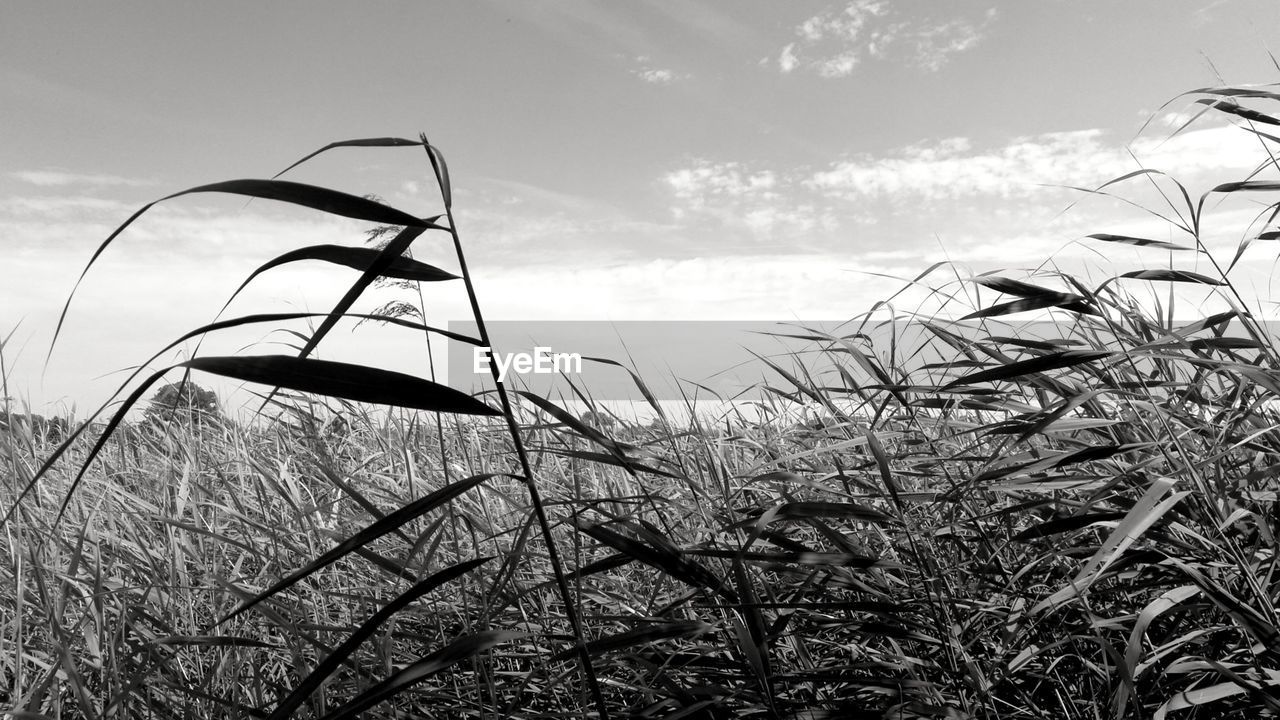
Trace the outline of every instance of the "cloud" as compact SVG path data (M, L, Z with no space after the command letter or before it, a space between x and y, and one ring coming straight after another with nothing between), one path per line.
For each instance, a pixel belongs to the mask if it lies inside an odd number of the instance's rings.
M687 201L693 209L702 209L709 198L722 197L733 198L751 196L757 199L772 199L777 196L772 190L777 184L777 176L771 171L751 172L738 162L714 163L704 160L696 160L692 167L680 169L666 175L665 182L672 190L676 197Z
M632 70L632 74L649 84L668 85L678 81L690 79L693 75L686 73L680 73L670 69L654 67L650 65L648 56L639 56L634 59L643 65L638 69Z
M670 70L662 69L646 69L638 72L637 75L646 82L653 84L669 84L677 78L676 74Z
M11 171L10 176L23 182L43 187L59 187L77 185L112 186L145 186L153 184L152 182L104 174L87 174L53 170Z
M797 198L795 179L771 170L753 170L738 162L717 163L698 158L690 166L667 173L661 180L677 201L671 209L675 221L691 229L710 226L726 227L736 231L740 237L751 241L751 247L758 250L766 246L760 241L790 238L816 232L831 232L839 225L828 206L811 198ZM797 244L792 246L797 252L805 249Z
M946 19L906 18L899 5L872 0L854 0L838 10L831 10L806 19L794 28L798 39L784 46L777 56L778 69L785 74L803 68L828 79L849 76L867 59L904 63L931 72L942 69L955 55L978 46L996 15L994 8L979 12L968 9L963 16Z
M1144 166L1184 179L1209 171L1241 171L1251 168L1260 157L1256 138L1234 127L1216 127L1184 132L1168 140L1140 138L1126 147L1110 142L1103 131L1095 129L1061 132L1016 138L1003 146L976 151L967 138L954 138L909 146L882 157L862 156L845 159L814 172L802 181L805 186L827 196L848 200L886 198L949 200L980 196L1006 199L1044 193L1043 184L1092 187Z
M660 177L670 200L670 213L678 232L715 243L725 256L787 246L797 254L821 254L854 245L864 252L891 250L925 262L950 256L976 262L1024 262L1063 252L1077 257L1094 251L1073 244L1089 233L1108 232L1186 243L1187 239L1174 225L1143 212L1142 207L1171 218L1188 215L1178 193L1165 178L1155 178L1166 197L1144 176L1106 189L1129 203L1082 193L1071 187L1092 188L1142 167L1163 171L1184 185L1193 199L1218 183L1245 177L1263 154L1254 135L1233 127L1206 127L1163 139L1139 138L1127 144L1100 130L1088 129L1014 138L1001 144L983 145L962 137L918 143L880 154L847 156L825 165L775 166L699 158ZM1229 224L1223 237L1211 239L1215 247L1239 240L1248 220ZM1136 217L1150 223L1142 232L1125 233L1123 223ZM1112 255L1128 248L1105 248ZM938 257L939 245L948 249Z
M795 52L795 43L790 43L783 48L779 56L778 64L782 73L790 73L799 66L800 62Z

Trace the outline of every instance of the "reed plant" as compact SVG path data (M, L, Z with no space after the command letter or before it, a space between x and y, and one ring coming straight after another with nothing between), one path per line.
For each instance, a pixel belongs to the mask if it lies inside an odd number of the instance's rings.
M458 342L488 343L453 214L448 170L426 139L341 142L426 149L446 212L423 220L364 198L281 181L235 181L193 189L275 199L403 228L384 249L310 247L272 261L336 261L361 271L360 280L293 356L197 357L175 367L262 384L276 422L173 425L163 433L131 433L125 413L161 373L134 386L96 439L55 444L3 430L6 559L0 601L13 612L0 631L0 675L11 689L0 699L15 717L340 717L965 718L1260 718L1280 711L1277 562L1280 356L1263 314L1238 291L1230 273L1255 241L1275 240L1280 204L1267 201L1230 261L1206 245L1205 206L1217 198L1280 192L1268 175L1279 117L1255 108L1280 99L1270 87L1217 87L1192 92L1194 108L1236 119L1264 148L1257 173L1195 196L1171 177L1143 169L1088 191L1106 195L1143 182L1163 192L1179 242L1098 232L1087 240L1194 259L1206 266L1121 269L1097 282L1052 268L933 281L939 265L912 281L945 299L942 312L883 315L885 302L840 332L787 331L811 344L809 352L759 361L771 378L758 405L675 422L652 400L653 424L576 413L567 404L494 385L498 407L420 378L307 358L378 275L443 282L447 273L402 255L422 232L450 233L481 337L460 337L399 317L396 323ZM1177 294L1143 292L1153 286L1208 290L1224 309L1191 320L1175 312ZM297 317L274 313L215 322L190 334ZM444 412L437 435L415 411ZM1037 313L1051 324L1025 325L1024 313ZM368 402L405 408L375 414Z

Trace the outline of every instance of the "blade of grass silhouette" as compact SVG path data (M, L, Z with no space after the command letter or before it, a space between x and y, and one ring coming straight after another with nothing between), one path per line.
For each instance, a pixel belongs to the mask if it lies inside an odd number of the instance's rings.
M475 656L505 642L527 637L527 634L508 631L489 630L462 637L379 682L343 706L324 716L320 720L343 720L356 717L371 707L398 694L404 690L461 661Z
M1133 271L1120 274L1119 278L1139 279L1153 281L1184 282L1211 285L1226 285L1225 281L1220 280L1189 271L1168 269L1153 269L1151 270Z
M1195 249L1167 242L1129 236L1101 233L1096 233L1085 236L1092 239L1096 239L1101 241L1133 245L1143 247L1149 247L1174 251L1190 251Z
M198 186L166 196L143 206L112 232L97 248L77 279L59 316L45 361L46 365L51 357L75 294L88 272L108 246L126 229L151 208L160 203L183 196L201 193L227 193L275 200L349 218L421 228L420 232L433 225L428 221L423 221L408 214L368 199L320 187L278 180L240 179Z
M380 253L375 248L341 246L332 244L304 247L283 254L259 266L248 276L232 295L227 304L256 277L267 270L289 263L307 260L317 260L348 267L361 272L367 270ZM431 265L402 256L397 258L381 273L381 277L422 282L438 282L458 279L458 276Z
M298 356L305 358L318 344L370 285L400 258L408 247L428 228L406 227L391 240L377 255L368 267L352 285L330 312L329 316L313 334ZM432 220L430 227L440 229Z
M567 574L566 578L570 580L578 579L625 566L636 561L632 558L622 553L615 553L582 566ZM495 611L501 611L511 606L522 598L554 586L556 582L555 577L547 580L521 588L501 605L494 607Z
M1001 316L1052 307L1087 314L1096 314L1096 312L1083 303L1084 297L1067 293L1047 292L1039 297L1027 297L1012 301L991 306L968 314L960 318L957 322L961 322L976 319Z
M439 571L422 580L386 604L358 627L351 635L335 648L283 699L279 702L269 716L267 720L283 720L288 717L336 671L364 641L370 637L388 620L398 612L435 589L494 559L490 556L465 561Z
M446 211L451 217L452 199L452 192L448 169L443 154L436 148L427 142L425 136L421 140L429 155L431 163L435 172L442 198Z
M1114 521L1122 519L1126 513L1117 511L1104 511L1087 513L1058 519L1034 525L1014 535L1011 539L1017 542L1027 542L1085 528L1097 523Z
M1052 353L1022 361L1018 361L963 376L944 384L941 389L946 390L958 386L986 382L1000 381L1051 370L1072 367L1109 357L1116 354L1110 351L1091 351L1070 350L1057 353Z
M518 394L524 397L559 422L569 427L579 434L604 448L620 462L625 465L628 461L620 447L614 441L549 401L529 391L517 391Z
M1242 106L1233 100L1214 100L1206 98L1193 101L1197 104L1206 105L1221 112L1233 115L1254 122L1276 126L1280 126L1280 119L1271 116Z
M1280 231L1264 231L1251 238L1247 237L1242 240L1235 253L1225 272L1229 273L1234 267L1240 259L1246 250L1255 240L1270 241L1280 239ZM1280 206L1275 206L1271 212L1271 216L1266 222L1267 225L1273 223L1280 212Z
M1107 187L1137 177L1147 176L1152 178L1159 176L1168 178L1177 186L1190 210L1191 204L1189 194L1183 185L1163 172L1144 168L1114 178L1092 189L1068 185L1056 185L1052 187L1077 191L1086 194L1112 198L1131 206L1160 219L1194 237L1198 229L1180 220L1175 220L1141 205L1127 198L1101 191ZM1055 215L1053 219L1058 219L1074 208L1078 200L1070 203Z
M369 286L408 249L412 242L424 232L428 227L406 227L393 238L378 254L369 266L353 284L299 350L298 357L305 359L318 345ZM433 222L436 218L426 221L431 228L440 228ZM265 401L256 412L261 412L266 406ZM274 389L268 396L268 400L275 395Z
M407 504L369 525L304 566L247 600L215 623L212 627L217 627L253 608L261 602L270 598L376 539L399 529L409 522L441 506L487 480L501 476L520 478L504 473L484 473L455 482Z
M221 330L254 324L301 319L329 317L330 313L268 313L245 316L211 323L186 333L162 348L141 364L126 378L101 408L90 416L90 422L94 419L144 370L164 354L187 340ZM376 321L421 331L439 334L451 339L471 345L479 345L479 339L402 318L375 314L347 313L342 316L346 318ZM300 339L305 341L306 336L301 334Z
M332 245L324 245L299 249L282 255L258 267L230 296L218 313L218 318L252 280L264 271L286 263L308 259L317 259L342 265L365 272L379 259L380 251L370 248L356 248ZM428 282L454 280L457 276L430 265L402 256L393 259L388 268L381 273L381 277ZM343 314L349 317L354 316L344 310ZM466 337L449 333L454 338Z
M261 356L231 356L195 358L175 366L199 370L243 381L275 386L305 393L314 393L352 401L458 414L495 416L500 412L469 395L445 386L407 374L355 364L300 358L289 355L265 355Z
M635 371L619 362L608 358L592 357L584 357L582 359L598 363L612 365L620 368L628 373L646 401L663 420L666 420L666 416L660 404L655 396Z
M1171 508L1189 495L1192 491L1180 491L1164 497L1176 485L1176 479L1161 477L1152 482L1147 491L1129 510L1104 542L1066 585L1031 608L1029 612L1033 615L1058 606L1067 600L1086 592L1110 564Z
M360 147L364 148L375 147L390 147L421 146L421 142L402 138L387 137L383 138L373 138L348 140L331 143L305 156L271 177L275 179L313 158L331 149L346 147Z
M978 276L972 278L971 282L997 291L1006 294L1027 298L1061 294L1056 291L1039 286L999 276Z
M724 586L717 576L704 566L686 557L680 552L660 548L638 541L598 524L589 524L577 518L578 527L585 533L610 548L661 571L671 577L694 587L712 591L733 602L739 602L736 594Z

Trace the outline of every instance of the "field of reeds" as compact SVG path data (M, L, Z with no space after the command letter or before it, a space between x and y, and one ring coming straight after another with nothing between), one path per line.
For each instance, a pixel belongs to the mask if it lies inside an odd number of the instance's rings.
M810 353L760 361L773 380L755 407L672 419L654 402L644 423L510 391L461 398L427 380L305 359L351 303L335 309L295 356L196 358L177 367L259 384L265 412L254 422L233 422L203 408L178 408L138 422L127 413L158 387L159 375L127 388L124 407L71 438L11 415L0 429L4 562L0 566L0 703L8 717L943 718L1253 718L1280 715L1280 580L1277 576L1280 350L1255 300L1239 294L1230 273L1251 242L1278 239L1273 125L1274 89L1223 86L1189 94L1195 110L1231 117L1260 140L1259 173L1194 194L1153 168L1094 189L1111 194L1134 182L1159 190L1177 242L1099 233L1087 241L1144 247L1154 264L1091 280L1052 270L962 277L938 266L912 281L947 298L948 317L870 312L837 334L809 333ZM449 280L400 255L422 231L449 232L462 259L443 158L424 139L347 142L424 148L441 187L446 215L423 220L367 200L280 181L236 181L197 189L281 200L404 228L380 249L303 249L285 259L342 262L363 272L350 300L380 275L420 281ZM1205 204L1241 194L1261 202L1235 258L1214 257L1203 243ZM1225 309L1187 320L1169 288L1206 291ZM916 345L875 342L888 329L925 338ZM1024 318L1052 319L1053 333L1030 333ZM192 334L285 316L230 319ZM836 374L809 372L819 354Z

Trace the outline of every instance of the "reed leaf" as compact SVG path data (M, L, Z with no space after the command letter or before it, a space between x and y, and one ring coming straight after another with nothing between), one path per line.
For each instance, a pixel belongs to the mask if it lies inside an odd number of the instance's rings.
M404 506L371 524L298 570L292 573L246 601L215 623L221 625L306 578L361 548L376 539L399 529L413 520L437 508L482 483L501 474L489 473L470 477L450 484Z

